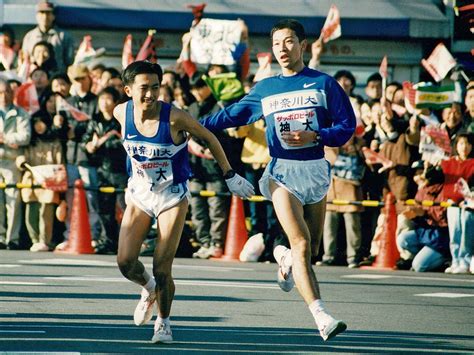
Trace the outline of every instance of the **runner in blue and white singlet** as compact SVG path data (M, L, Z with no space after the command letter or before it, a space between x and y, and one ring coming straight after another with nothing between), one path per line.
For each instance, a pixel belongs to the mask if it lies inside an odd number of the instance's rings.
M347 329L345 322L334 319L327 311L322 301L317 280L311 265L311 257L317 255L322 237L326 199L330 181L329 163L324 159L324 146L342 146L353 135L355 128L355 116L347 95L335 80L326 74L307 68L303 61L303 54L308 44L303 26L297 20L287 19L276 23L271 32L273 54L281 68L282 74L261 81L240 101L201 121L202 125L212 131L251 124L263 116L267 125L266 137L272 159L259 182L260 190L266 199L271 200L279 221L289 239L291 250L282 245L275 247L274 256L279 265L277 276L278 284L283 291L289 292L295 285L312 313L321 336L326 341Z
M221 168L230 192L247 199L254 194L253 186L246 180L234 172L217 138L186 112L158 100L163 73L161 68L158 64L145 61L136 61L126 67L122 75L125 93L132 100L118 105L114 108L114 116L122 127L123 144L128 155L128 170L130 175L126 197L127 205L120 228L117 263L123 276L141 287L141 296L134 313L133 319L136 326L146 325L153 317L156 304L158 310L151 342L156 343L169 343L173 341L170 319L171 305L176 291L171 270L185 222L188 209L189 194L187 181L191 174L188 160L187 141L187 134L194 136L205 143ZM157 221L156 246L153 256L153 274L148 273L139 259L142 243L149 234L152 224Z

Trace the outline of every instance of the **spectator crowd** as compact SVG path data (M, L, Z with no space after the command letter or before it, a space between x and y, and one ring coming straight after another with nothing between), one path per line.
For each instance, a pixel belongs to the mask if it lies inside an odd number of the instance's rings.
M33 253L67 249L71 225L70 217L73 206L73 186L76 179L81 179L88 188L86 194L93 247L97 253L116 253L121 214L125 207L124 189L128 180L126 154L122 145L120 125L113 116L114 106L127 100L122 83L120 70L100 63L92 66L74 62L76 49L72 35L55 25L55 6L47 1L39 1L36 10L37 26L26 34L20 44L15 41L14 31L7 26L0 27L0 47L2 55L0 78L0 179L8 186L0 191L0 249L30 249ZM349 70L338 70L333 77L349 96L358 121L357 133L341 148L326 147L326 158L331 164L332 172L321 252L313 261L318 265L346 265L351 268L371 264L377 256L386 218L379 208L350 204L343 205L331 204L333 200L357 201L366 200L382 201L388 192L394 193L397 203L397 246L401 255L396 267L418 271L438 271L457 274L474 272L473 252L474 246L474 79L460 78L461 93L442 108L431 107L417 108L409 104L408 91L400 82L387 82L378 72L368 76L363 97L355 94L356 78ZM190 66L189 37L187 33L183 38L183 52L173 67L164 68L159 99L186 111L198 120L234 102L250 90L255 80L265 80L261 72L242 77L242 69L224 65ZM194 194L190 201L189 224L184 237L192 240L192 256L196 258L221 257L224 250L230 199L226 194L204 197ZM270 159L266 145L264 120L252 125L224 131L217 134L232 166L258 188L258 181ZM273 246L287 242L270 202L246 202L250 240L261 245L257 255L242 257L246 261L273 261ZM190 181L191 191L211 190L220 193L228 192L219 167L204 143L190 137L189 147L193 177ZM37 168L60 165L69 188L13 188L10 184L42 184ZM220 94L213 82L224 77L239 89L230 98ZM320 39L312 44L309 66L318 69L323 47ZM425 204L406 205L405 200L434 201L432 206ZM444 151L442 158L427 151L426 146ZM98 190L106 185L119 188L108 194ZM143 248L154 247L152 237ZM418 85L437 87L435 81ZM449 208L438 204L446 201L450 203Z

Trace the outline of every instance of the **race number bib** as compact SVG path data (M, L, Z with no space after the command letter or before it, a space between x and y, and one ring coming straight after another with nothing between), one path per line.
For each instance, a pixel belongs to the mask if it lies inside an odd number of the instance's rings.
M287 132L300 130L305 131L319 131L319 126L316 111L312 108L307 109L293 111L276 113L274 114L275 128L276 134L281 145L285 149L299 149L302 147L295 147L289 146L283 141L282 137L282 133ZM312 142L305 145L305 148L309 147L316 146L316 144Z
M170 185L173 181L172 165L171 160L167 159L161 159L157 160L143 162L133 161L133 168L134 172L133 176L138 179L140 183L147 184L149 187L150 191L156 191L160 190L165 186Z

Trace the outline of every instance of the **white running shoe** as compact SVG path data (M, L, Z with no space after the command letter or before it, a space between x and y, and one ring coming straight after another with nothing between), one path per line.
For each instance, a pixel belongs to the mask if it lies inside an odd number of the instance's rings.
M279 244L274 250L274 256L279 266L277 274L277 278L278 284L281 289L286 292L290 292L293 288L295 284L292 272L292 261L291 250Z
M334 319L333 317L327 314L321 314L321 318L319 318L318 323L323 325L319 325L319 330L320 334L324 341L329 340L338 334L341 333L347 329L347 325L342 321Z
M156 297L155 293L150 294L147 290L143 289L141 293L141 298L139 302L136 307L134 314L134 321L135 325L140 326L145 324L150 321L153 315L153 311L155 303Z
M42 242L38 242L33 244L30 249L31 252L45 252L49 251L49 246L46 244Z
M163 343L168 344L173 342L172 333L170 325L167 325L163 323L159 323L161 324L155 325L155 329L154 334L152 338L152 343Z

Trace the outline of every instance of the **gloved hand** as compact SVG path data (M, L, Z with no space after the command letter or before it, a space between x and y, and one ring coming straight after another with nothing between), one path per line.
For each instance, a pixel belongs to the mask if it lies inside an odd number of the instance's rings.
M236 173L233 177L225 180L228 187L231 193L236 195L242 198L248 198L255 194L253 185L248 181L244 178L237 174Z

